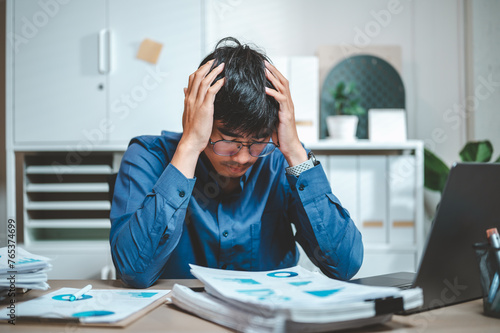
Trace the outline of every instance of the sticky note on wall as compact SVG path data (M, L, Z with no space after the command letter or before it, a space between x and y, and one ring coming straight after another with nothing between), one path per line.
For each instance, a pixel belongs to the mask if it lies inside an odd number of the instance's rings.
M146 38L141 43L137 54L137 58L151 63L156 64L157 62L163 46L163 44L154 41Z

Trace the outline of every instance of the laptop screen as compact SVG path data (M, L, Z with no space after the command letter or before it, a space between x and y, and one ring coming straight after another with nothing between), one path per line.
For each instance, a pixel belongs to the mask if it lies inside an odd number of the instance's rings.
M413 286L422 287L424 294L424 309L436 308L482 297L483 293L481 288L479 268L473 247L473 243L486 242L486 230L495 227L500 230L500 163L456 163L451 170L437 210Z

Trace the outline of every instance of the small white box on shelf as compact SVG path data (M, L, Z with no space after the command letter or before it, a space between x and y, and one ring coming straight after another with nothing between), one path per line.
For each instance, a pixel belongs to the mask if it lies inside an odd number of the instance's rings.
M368 132L370 141L379 142L403 142L407 140L406 111L403 109L370 109L368 113Z

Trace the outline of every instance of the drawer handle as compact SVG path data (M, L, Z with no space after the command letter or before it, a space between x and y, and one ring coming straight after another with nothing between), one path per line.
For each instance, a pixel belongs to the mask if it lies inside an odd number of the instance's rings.
M366 228L379 227L383 227L383 221L364 221L363 223L363 227Z
M396 228L413 228L414 226L414 221L394 221L393 223L393 227Z

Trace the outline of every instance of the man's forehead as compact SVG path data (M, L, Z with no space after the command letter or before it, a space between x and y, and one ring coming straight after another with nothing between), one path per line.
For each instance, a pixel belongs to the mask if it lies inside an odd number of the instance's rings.
M272 133L272 129L263 129L261 130L257 133L246 133L239 131L233 130L225 127L221 124L220 123L217 127L216 125L217 130L221 133L227 136L239 138L244 138L261 139L269 137Z

